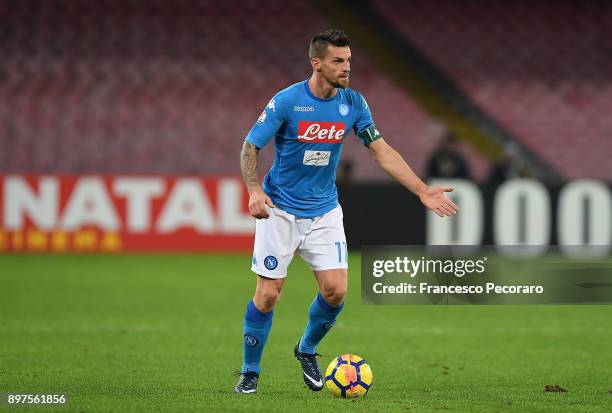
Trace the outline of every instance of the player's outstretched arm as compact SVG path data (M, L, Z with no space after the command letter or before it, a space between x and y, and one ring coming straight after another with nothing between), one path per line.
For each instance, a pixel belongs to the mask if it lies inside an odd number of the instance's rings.
M368 148L373 158L379 165L384 170L397 181L416 195L426 207L442 217L447 216L451 216L457 213L458 206L445 196L443 192L450 192L454 189L451 187L431 187L426 185L413 171L397 151L380 138L369 144Z
M241 173L248 190L249 196L249 211L251 215L257 219L270 218L266 206L267 205L273 208L275 207L271 200L263 191L261 187L257 170L258 162L258 155L259 151L257 147L251 143L245 141L242 148L240 158Z

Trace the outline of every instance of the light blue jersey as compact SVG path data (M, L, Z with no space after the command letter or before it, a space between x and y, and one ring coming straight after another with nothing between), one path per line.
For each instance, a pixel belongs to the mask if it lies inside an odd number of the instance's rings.
M328 99L322 99L313 95L308 86L308 80L293 85L279 92L272 98L247 136L245 140L262 149L274 135L275 139L275 155L274 162L269 172L264 177L263 190L278 207L296 216L310 218L325 214L337 206L336 171L346 136L351 128L366 146L381 136L375 126L367 104L362 95L349 88L343 89L338 88L335 96Z

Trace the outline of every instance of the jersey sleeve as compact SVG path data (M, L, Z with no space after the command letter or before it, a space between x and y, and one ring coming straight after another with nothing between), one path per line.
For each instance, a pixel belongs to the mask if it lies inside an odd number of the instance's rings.
M353 129L355 133L366 147L374 141L382 137L375 125L368 105L364 97L360 94L358 94L356 109L357 113L355 122L353 126Z
M245 139L245 140L254 145L259 149L263 148L281 127L286 119L285 114L287 112L284 103L284 96L277 94L270 100L249 132Z

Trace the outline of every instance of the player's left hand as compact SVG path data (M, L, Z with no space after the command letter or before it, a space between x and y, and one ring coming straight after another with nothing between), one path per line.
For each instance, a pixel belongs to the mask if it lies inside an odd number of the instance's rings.
M419 197L422 203L430 210L434 212L441 217L455 215L459 208L458 206L444 195L445 192L452 192L454 188L450 187L428 187Z

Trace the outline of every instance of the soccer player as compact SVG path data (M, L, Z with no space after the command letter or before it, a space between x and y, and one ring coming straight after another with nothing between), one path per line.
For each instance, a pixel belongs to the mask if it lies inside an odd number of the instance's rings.
M317 346L332 327L341 311L347 287L347 251L342 209L338 202L335 181L335 173L348 132L352 129L382 169L418 197L425 206L442 217L454 215L459 208L443 194L453 188L429 187L415 174L399 154L385 142L374 123L366 101L361 94L349 88L351 52L347 35L339 30L331 29L320 33L311 40L309 52L312 76L279 92L271 99L246 137L241 153L241 171L249 193L249 212L257 221L251 270L258 275L254 297L248 302L244 319L243 362L239 380L233 391L244 394L255 393L260 371L260 361L272 323L274 307L280 297L289 265L296 251L305 260L314 272L320 291L311 303L304 333L295 346L294 354L301 366L303 379L309 390L318 391L323 388L323 379L315 357ZM262 187L257 173L258 153L273 136L275 140L275 156L273 165L264 178Z

